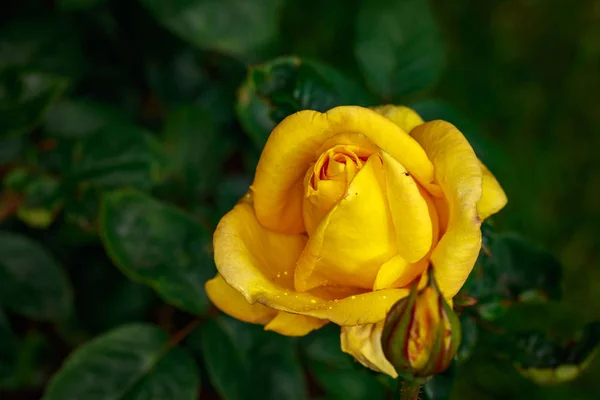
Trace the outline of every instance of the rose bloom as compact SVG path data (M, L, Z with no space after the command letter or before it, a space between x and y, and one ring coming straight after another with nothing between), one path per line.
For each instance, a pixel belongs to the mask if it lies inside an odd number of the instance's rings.
M448 301L459 291L474 266L481 246L480 222L506 205L506 196L494 177L478 159L469 143L456 127L445 121L424 122L413 109L389 105L371 109L354 106L337 107L327 112L301 111L286 118L271 133L258 163L254 180L247 195L220 221L214 235L214 254L218 275L206 284L208 296L216 306L229 315L247 322L265 325L265 329L292 336L301 336L330 322L340 325L342 349L367 366L395 377L397 373L382 351L381 336L387 312L398 300L408 296L410 284L416 280L421 288L427 285L427 268L432 268L440 291Z

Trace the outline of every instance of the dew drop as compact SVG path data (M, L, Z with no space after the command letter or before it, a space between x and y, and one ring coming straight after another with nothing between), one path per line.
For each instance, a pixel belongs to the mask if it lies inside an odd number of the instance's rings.
M352 301L353 300L356 299L356 296L352 295L354 296L351 296Z
M286 271L284 271L284 275L288 275L288 272Z
M316 304L317 303L315 299L311 299L310 302L314 304Z
M284 296L287 296L288 294L288 292L284 292Z

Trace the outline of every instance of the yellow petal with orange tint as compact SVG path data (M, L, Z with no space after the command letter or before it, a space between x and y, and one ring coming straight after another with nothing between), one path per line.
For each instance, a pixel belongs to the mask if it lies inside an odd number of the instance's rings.
M428 206L415 181L407 170L386 152L381 152L385 174L385 188L397 241L398 252L408 263L413 263L421 259L431 249L433 234L433 229Z
M297 264L295 276L295 286L298 291L305 291L324 284L371 289L379 268L383 263L397 253L396 240L393 226L390 219L387 201L382 185L383 176L382 163L378 154L371 156L350 184L345 195L339 203L322 221L310 238Z
M320 328L330 321L327 320L319 319L307 316L280 311L274 319L265 326L265 330L270 330L286 336L304 336L312 331Z
M482 221L501 210L507 204L507 198L505 193L500 185L494 176L485 165L481 163L481 166L483 177L482 197L477 204L477 211L479 216Z
M274 309L329 320L339 325L353 325L371 323L384 319L388 311L395 302L408 295L408 289L388 289L349 296L337 299L328 296L321 297L309 292L301 293L293 290L293 275L289 271L294 269L296 259L304 246L305 237L301 235L285 235L269 231L260 224L255 216L251 204L241 203L222 218L214 234L215 263L220 274L227 283L244 296L249 303L253 304L257 302Z
M371 108L376 112L391 120L405 131L409 133L413 129L417 126L423 124L424 122L420 115L412 109L404 106L387 105Z
M226 283L219 274L216 277L206 282L205 287L207 295L214 305L218 307L223 312L239 320L251 323L260 324L268 324L278 313L278 311L258 303L253 304L249 304L245 297Z
M386 358L382 349L381 338L385 321L383 320L375 324L371 324L352 326L346 326L341 328L341 347L343 351L351 355L363 365L375 371L385 373L396 379L398 375L391 363Z
M375 145L385 150L398 161L424 186L428 189L433 179L433 166L418 143L392 121L369 109L356 106L341 106L324 113L306 110L296 113L283 120L272 132L266 144L258 164L252 188L254 196L256 215L261 224L272 230L285 233L302 233L305 229L302 216L302 196L297 196L308 166L318 158L320 149L327 140L337 135L350 132L363 135Z
M442 189L448 205L448 223L446 231L432 253L431 260L439 287L446 298L452 297L459 291L471 271L478 256L481 245L480 219L477 215L477 203L482 197L482 173L479 161L472 148L459 130L450 123L443 121L431 121L416 127L411 134L421 145L435 166L436 181Z

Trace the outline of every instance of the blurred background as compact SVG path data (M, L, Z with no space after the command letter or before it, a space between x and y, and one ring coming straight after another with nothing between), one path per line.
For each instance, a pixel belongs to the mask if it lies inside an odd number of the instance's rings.
M490 0L486 1L360 0L25 0L2 5L0 16L0 296L0 399L41 399L47 383L73 349L121 325L138 321L160 327L170 337L185 336L167 361L190 368L177 374L191 386L184 392L152 398L249 398L249 382L261 382L267 393L255 398L388 398L393 383L363 369L340 352L337 330L328 328L300 339L283 338L219 315L203 294L203 282L214 275L209 238L217 222L247 189L267 134L283 117L303 108L325 110L340 104L374 105L388 103L413 105L426 119L443 118L458 125L505 189L509 204L493 221L494 231L515 231L550 252L562 264L561 299L515 313L511 323L530 325L539 320L561 327L576 327L600 318L600 162L600 2L592 0ZM550 387L539 386L521 376L510 362L478 349L457 371L451 399L595 399L600 391L600 360L596 360L573 381ZM69 398L68 376L47 399ZM106 366L106 385L116 387L117 355L112 366ZM151 398L130 394L109 398Z

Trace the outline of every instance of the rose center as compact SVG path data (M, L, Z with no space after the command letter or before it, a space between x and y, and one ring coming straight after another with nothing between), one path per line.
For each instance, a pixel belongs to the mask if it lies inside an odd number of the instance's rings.
M364 150L357 146L349 145L338 145L331 148L320 156L313 168L312 175L310 182L313 190L318 191L320 181L332 180L337 181L344 186L348 185L367 160L370 154Z
M356 145L336 145L322 153L318 160L308 169L304 184L305 195L303 207L303 211L306 230L310 235L322 219L344 196L349 185L364 165L372 152Z

